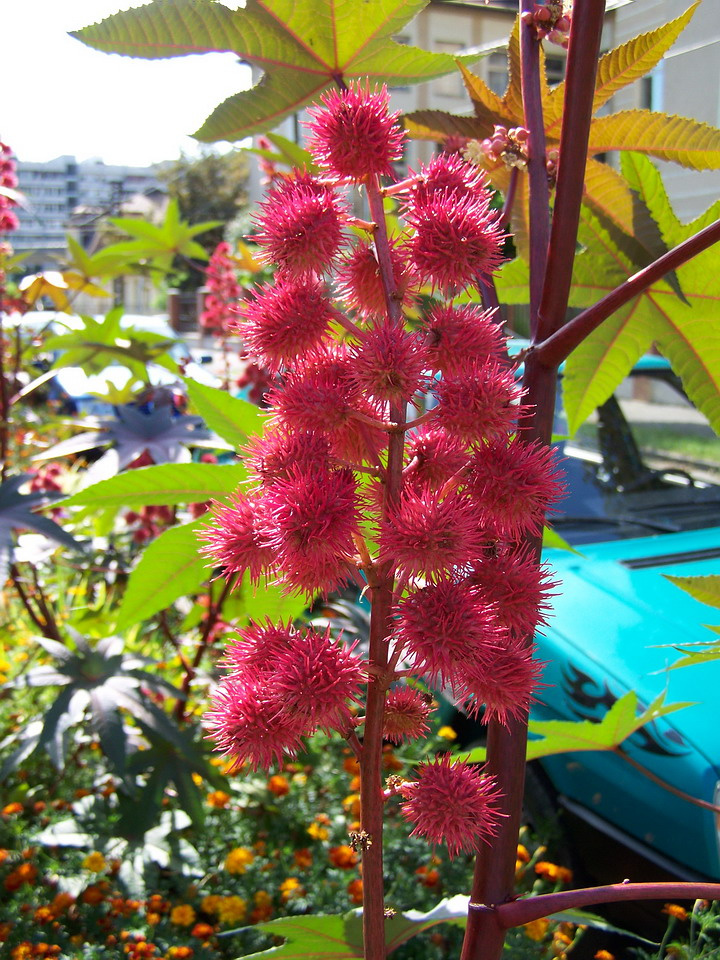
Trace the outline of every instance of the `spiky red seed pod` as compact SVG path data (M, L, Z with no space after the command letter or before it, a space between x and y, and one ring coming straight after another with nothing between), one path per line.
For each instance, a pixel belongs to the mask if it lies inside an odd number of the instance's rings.
M334 315L333 307L325 292L325 286L315 278L306 278L302 281L287 277L280 277L274 285L267 285L257 292L254 300L246 302L240 309L240 316L234 327L242 337L245 347L272 373L319 345L325 337Z
M310 629L303 632L277 659L271 689L281 700L285 709L309 725L318 726L328 731L334 729L346 733L350 727L352 716L348 702L358 702L362 684L367 680L362 660L352 652L352 647L347 647L332 637L329 626L323 634Z
M277 264L281 270L293 276L302 278L314 274L321 274L329 269L343 242L343 221L347 207L329 185L321 183L309 174L302 173L283 180L270 190L255 219L259 230L254 239L264 251L262 256L265 261Z
M428 203L432 198L450 193L459 198L468 196L484 201L488 199L487 176L479 167L463 159L459 153L448 151L444 152L433 157L427 165L421 165L418 182L413 188L409 197L404 203L404 207L422 206Z
M498 620L493 606L468 582L442 577L411 593L398 604L395 637L414 669L434 684L438 681L452 684L459 666L470 664L477 659L488 660L506 643L506 631Z
M312 727L303 724L297 716L282 710L281 705L276 698L268 696L262 682L248 682L242 678L230 676L222 680L211 696L211 706L203 718L203 724L218 748L237 765L247 763L255 770L269 767L275 762L281 762L286 755L295 756L302 746L302 737L313 733Z
M493 524L501 536L517 541L525 532L537 536L542 530L546 508L562 496L563 486L556 458L552 449L537 442L526 443L515 437L508 442L500 439L491 441L475 450L469 475L469 489L480 505L487 524Z
M528 548L505 550L494 557L489 557L475 564L470 578L496 606L498 617L515 637L527 637L533 634L537 626L545 623L550 607L550 598L558 584L551 580L549 567L537 563Z
M238 492L233 497L230 503L225 505L214 504L212 524L201 529L198 537L208 544L201 548L201 552L222 568L226 579L236 574L241 576L248 571L252 582L257 583L274 566L274 556L266 541L267 521L262 502L259 498L246 496Z
M494 319L494 310L485 311L474 304L455 306L448 304L437 304L428 313L424 327L428 360L432 369L446 375L464 370L471 363L484 363L490 360L502 363L504 359L506 338L503 333L501 324Z
M328 349L306 357L296 368L288 372L283 383L276 385L267 396L275 419L291 430L325 433L330 433L345 424L353 413L353 404L361 397L354 380L352 365L345 349Z
M292 432L281 429L267 428L261 437L254 439L248 447L248 457L246 462L264 484L271 484L280 479L287 479L293 467L305 472L313 469L326 470L331 465L329 439L320 433L306 432Z
M382 522L380 530L380 561L394 563L399 574L406 577L431 577L444 574L454 568L470 562L481 555L484 542L477 506L466 497L454 491L444 498L432 491L423 491L419 494L410 489L403 494L400 502L390 515Z
M350 308L356 310L361 316L377 318L384 317L388 311L378 262L373 245L360 244L340 260L336 276L338 295ZM401 251L398 247L391 247L390 252L392 270L398 299L404 301L411 285L411 277Z
M294 468L285 479L280 479L266 489L264 501L273 526L268 530L267 544L272 550L276 563L285 575L285 581L293 580L295 586L299 586L298 577L302 579L302 587L310 592L327 589L328 570L335 571L354 555L353 535L358 531L358 516L356 486L352 472L348 469L304 472Z
M406 331L401 327L382 325L367 332L353 352L354 379L361 390L377 400L403 404L410 401L424 382L426 359L422 340L415 334Z
M404 484L419 489L424 486L437 491L453 476L461 470L469 463L470 457L464 442L459 438L449 433L443 428L432 423L420 427L408 434L406 445L406 456L408 463L403 475Z
M518 413L518 403L522 395L522 389L509 369L494 362L470 364L461 372L444 377L436 385L436 392L441 413L441 423L448 431L467 441L473 441L505 436L515 423Z
M490 209L489 204L470 195L459 198L451 191L432 195L425 203L408 209L405 219L414 230L406 245L409 259L419 278L447 293L463 289L481 277L490 276L503 262L502 245L505 236L499 224L497 212Z
M531 703L535 700L534 694L543 665L532 658L534 647L529 647L519 640L511 640L504 648L496 652L491 659L476 661L472 664L461 668L456 679L456 688L468 701L465 708L470 716L478 717L484 705L483 722L495 720L506 726L510 718L521 718L526 715Z
M401 804L402 815L415 826L410 835L423 837L433 844L446 843L451 859L461 851L472 852L477 850L479 842L487 842L496 834L502 815L498 807L501 795L495 779L483 773L479 766L459 761L454 762L448 753L418 767L418 781L401 785L400 792L406 801Z
M386 698L385 709L383 720L383 737L396 744L400 744L404 740L408 741L416 739L426 734L429 729L427 721L432 708L432 700L427 694L407 686L397 686L389 691Z
M398 123L399 112L391 114L388 110L389 94L385 86L371 91L367 81L364 87L359 81L350 84L347 90L326 92L321 98L324 108L309 109L311 137L308 146L316 162L328 170L331 176L347 181L359 183L377 175L392 174L392 163L401 159L406 135Z
M296 639L298 632L290 622L274 624L268 619L263 625L252 622L242 629L239 636L228 645L221 663L233 671L234 675L247 681L257 680L261 674L267 676L272 674L278 657L290 648Z

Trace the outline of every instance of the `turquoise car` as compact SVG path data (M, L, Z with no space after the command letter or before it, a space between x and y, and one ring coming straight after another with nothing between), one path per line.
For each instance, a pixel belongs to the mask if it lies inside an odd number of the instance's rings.
M623 401L611 396L584 433L592 448L581 440L561 443L570 491L553 518L554 529L579 552L549 549L544 554L560 584L549 625L537 639L539 658L548 662L533 719L599 719L617 699L632 689L645 706L664 691L668 702L689 701L694 704L642 729L622 745L628 758L600 751L554 756L531 765L530 787L544 789L548 801L570 821L580 819L655 863L662 870L676 877L720 879L720 816L713 810L693 804L689 798L720 804L720 660L668 671L681 655L675 648L714 640L706 625L715 613L666 580L663 575L700 576L720 573L720 474L664 458L648 459L636 436L652 427L641 418L656 418L672 409L680 434L698 434L698 448L712 440L709 428L701 426L695 409L645 403L631 397ZM678 385L667 363L659 357L645 357L629 378L631 393L668 390Z

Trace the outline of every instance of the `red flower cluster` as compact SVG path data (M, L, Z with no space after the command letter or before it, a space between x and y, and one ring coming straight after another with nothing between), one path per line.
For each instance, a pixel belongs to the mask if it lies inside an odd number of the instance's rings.
M526 442L518 426L523 414L522 393L500 324L492 312L454 297L466 287L488 276L501 261L503 237L482 170L455 154L442 154L404 182L391 185L407 225L400 242L387 244L378 231L344 249L348 207L336 186L352 181L366 189L377 212L380 176L388 174L402 147L402 135L387 107L387 94L359 86L325 98L325 108L313 113L311 149L324 177L302 172L273 186L258 215L259 243L279 268L277 278L242 309L237 329L255 355L277 378L266 397L270 412L265 435L248 450L249 487L216 511L204 534L204 551L225 577L254 582L272 576L285 588L314 598L365 576L372 600L379 582L390 583L391 607L383 623L390 662L403 664L437 685L448 685L470 713L504 722L527 711L540 670L528 640L547 608L548 577L520 544L541 531L544 513L561 490L555 459L545 448ZM364 673L358 656L324 634L268 624L247 628L227 652L230 674L219 686L206 722L219 747L239 761L262 767L298 751L302 738L318 727L349 732L358 724L349 709L378 671ZM492 835L497 823L495 783L475 768L443 761L423 766L417 783L403 786L405 816L432 842L446 841L452 854ZM388 675L383 736L396 743L423 735L430 699ZM412 302L413 322L403 314L421 287L435 289L429 309Z
M0 233L10 232L18 229L19 221L13 209L17 204L13 196L5 191L15 191L18 185L15 162L13 158L11 148L4 143L0 141Z
M227 333L232 327L232 323L235 317L236 303L242 292L236 277L235 269L231 255L231 247L227 242L220 242L211 256L206 272L206 284L210 291L205 298L204 309L199 318L200 325L206 330L219 334Z

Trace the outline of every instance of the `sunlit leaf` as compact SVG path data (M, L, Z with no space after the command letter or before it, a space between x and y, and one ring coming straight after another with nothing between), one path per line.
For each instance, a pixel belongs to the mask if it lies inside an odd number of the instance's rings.
M214 0L157 0L145 6L119 13L72 34L95 49L149 59L182 56L193 53L229 52L265 72L255 88L228 97L194 135L200 140L238 140L270 129L303 107L331 85L369 76L370 82L407 85L455 71L455 58L397 43L393 38L427 4L428 0L375 0L361 4L353 0L248 0L242 8L233 10Z

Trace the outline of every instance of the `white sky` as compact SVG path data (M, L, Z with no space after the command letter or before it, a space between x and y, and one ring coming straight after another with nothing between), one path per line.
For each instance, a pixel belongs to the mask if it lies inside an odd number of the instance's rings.
M178 158L181 152L196 155L200 147L189 135L198 128L218 103L250 85L249 68L239 65L234 54L208 54L150 61L95 51L67 34L125 8L141 5L142 0L21 0L3 5L3 90L0 111L0 136L22 161L45 161L64 154L75 155L79 161L95 156L111 164L143 165Z

